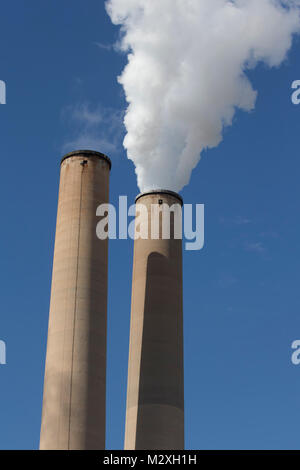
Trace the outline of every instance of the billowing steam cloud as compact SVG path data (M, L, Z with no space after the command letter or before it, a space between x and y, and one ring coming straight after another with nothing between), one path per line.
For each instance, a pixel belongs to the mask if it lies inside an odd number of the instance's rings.
M124 88L128 105L125 120L127 134L123 143L129 157L135 164L139 187L143 191L154 188L179 190L189 182L192 169L197 165L202 149L216 147L222 139L223 126L231 125L236 108L249 111L255 107L256 95L245 73L247 69L254 67L261 60L271 67L281 65L292 43L292 34L300 32L300 0L107 0L106 7L113 23L121 26L121 48L128 53L128 64L119 79Z

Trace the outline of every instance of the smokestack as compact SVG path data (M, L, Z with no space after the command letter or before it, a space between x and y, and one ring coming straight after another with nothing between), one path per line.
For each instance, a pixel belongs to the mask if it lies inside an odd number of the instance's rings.
M178 194L171 191L156 190L143 193L136 198L138 218L136 214L136 236L142 225L148 232L148 238L136 238L134 245L130 339L125 440L125 450L184 449L184 397L183 374L183 318L182 295L182 237L175 238L175 216L170 218L170 237L163 238L163 220L175 203L175 214L181 218L182 200ZM153 207L162 207L162 214L158 220L159 235L155 240L152 230L155 224ZM144 210L139 210L139 204L144 206Z
M64 156L61 162L59 195L53 269L44 389L40 449L105 449L106 346L108 240L98 240L96 234L96 208L103 203L108 203L109 195L109 175L111 163L108 157L98 152L86 150L72 152Z

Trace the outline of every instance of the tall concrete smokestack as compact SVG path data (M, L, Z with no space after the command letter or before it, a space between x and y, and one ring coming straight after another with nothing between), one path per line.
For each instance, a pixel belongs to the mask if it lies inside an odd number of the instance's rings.
M170 236L163 240L163 216L175 204L181 218L182 200L178 193L162 190L145 192L136 198L138 217L136 217L136 236L142 225L148 232L148 238L136 238L134 245L130 339L125 440L125 449L170 449L184 449L184 397L183 374L183 318L182 295L182 237L177 239L174 234L174 220L171 216ZM153 207L157 207L162 206L162 215L159 219L159 236L154 240L152 229L154 225ZM143 205L147 210L139 210L139 204Z
M72 152L64 156L61 162L60 182L51 294L42 417L40 449L105 449L106 346L108 240L98 240L96 233L96 209L100 204L109 202L109 175L111 164L109 158L98 152L85 150Z

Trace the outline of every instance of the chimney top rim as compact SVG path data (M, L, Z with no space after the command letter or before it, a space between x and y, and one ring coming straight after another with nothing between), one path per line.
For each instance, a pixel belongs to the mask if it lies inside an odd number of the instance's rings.
M172 196L177 199L178 199L181 205L183 205L183 198L177 192L169 190L163 189L158 189L154 190L149 190L141 193L136 196L135 203L141 198L148 195L162 195L164 194Z
M70 157L75 156L75 157L88 156L95 156L106 161L108 163L109 167L110 170L112 165L110 158L106 155L100 152L93 150L76 150L68 153L63 156L60 163L61 165L63 162L63 161Z

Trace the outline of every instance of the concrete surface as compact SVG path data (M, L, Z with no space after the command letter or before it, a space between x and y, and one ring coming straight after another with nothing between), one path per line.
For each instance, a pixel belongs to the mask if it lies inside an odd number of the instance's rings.
M77 151L69 154L62 160L61 168L54 257L49 321L40 445L40 449L105 449L106 346L107 302L107 272L108 242L100 240L96 237L96 225L100 218L96 216L96 209L99 204L108 202L109 194L109 179L110 161L100 153L87 151Z
M125 441L125 450L140 449L165 449L169 450L184 449L184 393L183 360L183 319L182 296L182 240L172 238L168 240L163 240L160 233L160 239L136 239L134 245L134 254L130 335ZM169 206L180 204L180 212L182 200L176 193L159 191L160 192L149 192L138 196L137 204L144 204L148 209L148 216L142 215L138 222L143 225L143 218L148 217L148 233L151 234L151 205L160 202ZM171 236L173 232L171 223Z

